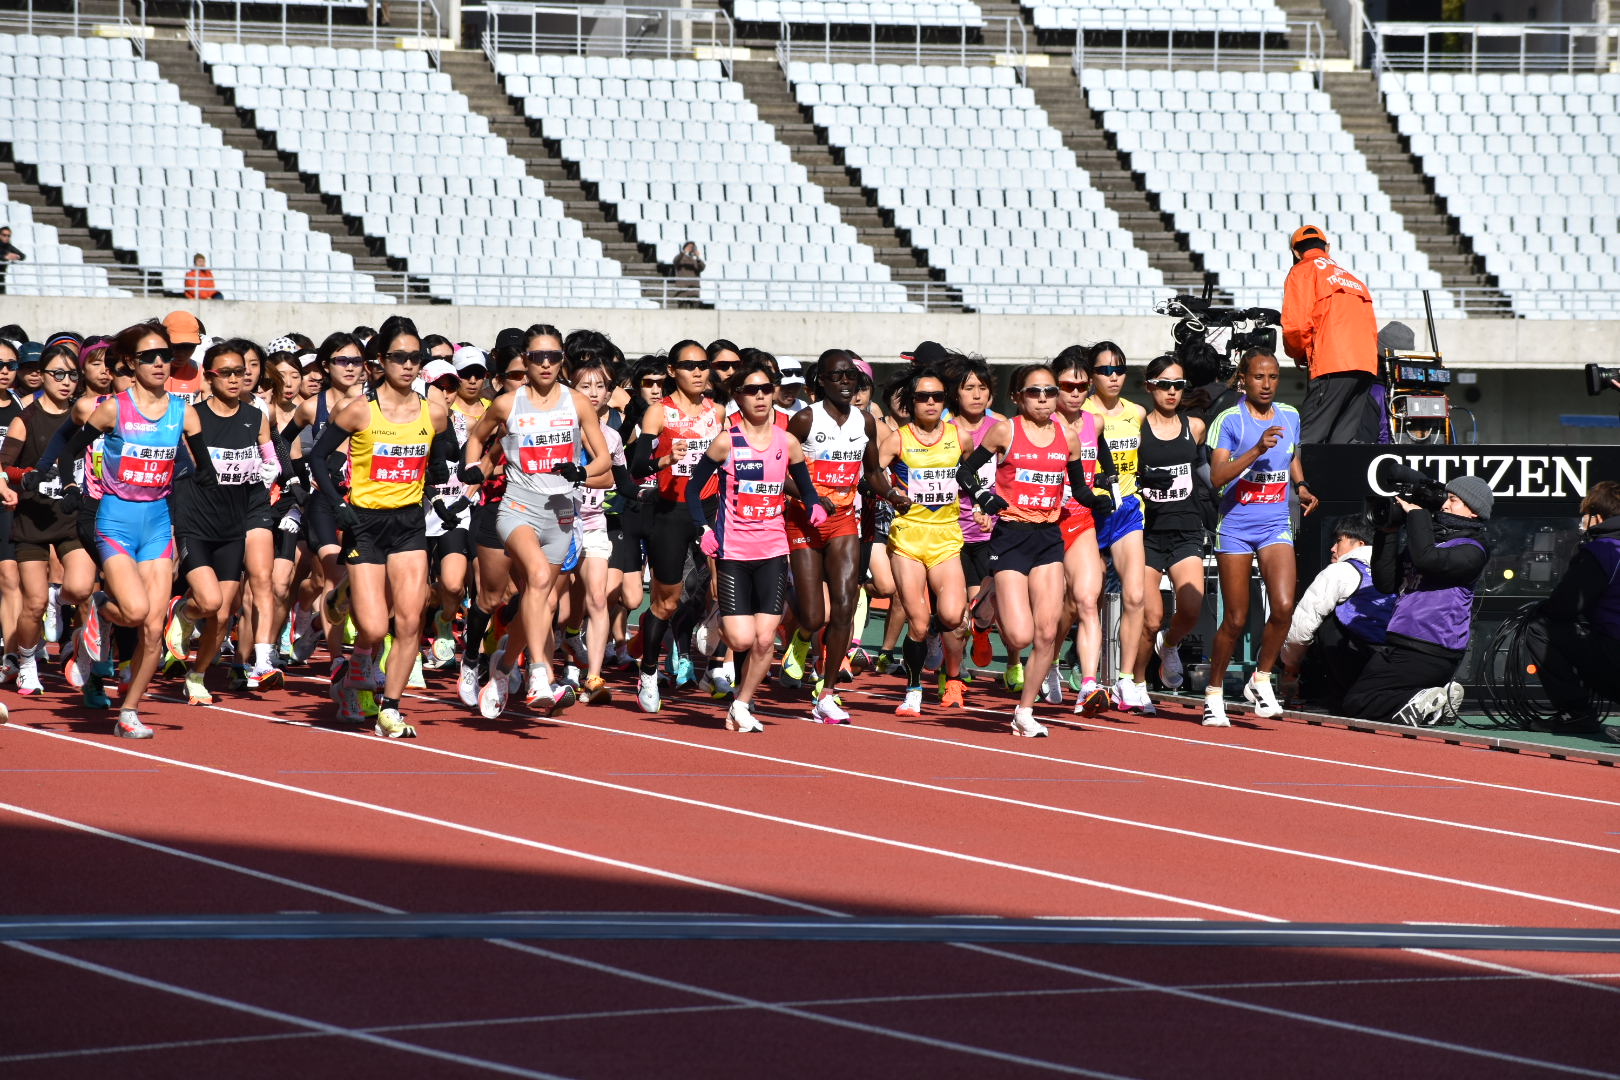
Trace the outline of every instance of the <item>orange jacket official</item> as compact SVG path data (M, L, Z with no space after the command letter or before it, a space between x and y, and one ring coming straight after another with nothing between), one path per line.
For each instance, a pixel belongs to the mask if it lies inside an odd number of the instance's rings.
M1283 348L1291 358L1306 361L1311 379L1331 373L1360 371L1377 374L1377 326L1370 293L1362 281L1332 260L1325 251L1312 251L1293 266L1287 277L1281 314Z

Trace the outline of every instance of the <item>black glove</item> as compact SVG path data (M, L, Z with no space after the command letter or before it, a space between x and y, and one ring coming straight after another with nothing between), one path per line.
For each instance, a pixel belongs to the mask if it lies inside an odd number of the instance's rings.
M360 522L355 509L347 500L337 503L335 517L340 528L346 531L351 532L358 529Z
M638 489L637 497L640 502L649 506L656 503L660 497L659 490L655 485Z
M457 472L457 477L464 485L475 486L484 482L485 475L481 466L477 463L463 465Z
M1163 469L1149 469L1139 473L1137 483L1139 488L1161 492L1166 491L1174 484L1175 476L1170 471Z
M29 493L36 493L41 485L50 482L56 477L57 471L54 463L50 468L42 470L30 470L21 477L20 484L23 491Z
M1009 507L1009 503L991 489L987 487L975 492L973 499L974 505L982 512L989 516L997 515Z
M283 488L283 498L292 500L293 505L302 508L308 499L309 493L301 478L294 476Z
M456 527L461 511L468 505L468 501L464 496L451 501L437 499L432 502L432 509L447 527Z
M1111 494L1105 491L1078 491L1074 493L1076 501L1089 510L1095 519L1099 521L1112 513L1116 508Z
M76 485L68 485L63 490L60 500L60 510L63 515L77 515L82 502L82 490Z
M575 462L566 461L557 463L551 470L551 475L559 477L573 484L581 484L585 481L587 474L586 468Z

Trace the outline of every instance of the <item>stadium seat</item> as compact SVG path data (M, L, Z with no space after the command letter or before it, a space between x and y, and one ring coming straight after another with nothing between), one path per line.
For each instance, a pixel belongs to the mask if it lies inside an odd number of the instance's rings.
M1286 30L1285 11L1270 0L1037 0L1023 4L1031 13L1036 30L1078 32L1088 30L1211 32L1215 30L1246 32L1264 31L1280 33Z
M939 27L979 27L985 23L978 5L967 0L934 0L930 2L911 2L907 0L734 0L733 15L739 22Z
M63 296L97 298L128 297L129 292L111 287L104 266L83 264L83 253L79 248L61 243L57 231L52 225L34 222L29 204L13 200L4 184L0 184L0 222L12 229L12 243L27 255L26 261L8 263L5 273L5 287L7 296Z
M1519 314L1527 317L1620 316L1620 293L1609 287L1620 267L1620 74L1605 74L1390 72L1381 83L1387 108L1450 208Z

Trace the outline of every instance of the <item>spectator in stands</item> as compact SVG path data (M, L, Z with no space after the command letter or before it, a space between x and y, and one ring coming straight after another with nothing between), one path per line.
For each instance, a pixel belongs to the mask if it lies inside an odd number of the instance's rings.
M807 407L809 403L804 396L805 382L800 361L791 357L780 357L778 363L781 379L776 394L776 406L791 415Z
M1298 687L1306 700L1324 703L1335 712L1351 686L1356 682L1376 646L1382 645L1396 597L1380 590L1371 578L1374 532L1372 522L1362 513L1339 518L1333 525L1334 539L1330 551L1333 561L1318 574L1298 600L1282 651L1285 692Z
M1284 349L1297 365L1308 369L1309 383L1302 408L1302 444L1359 442L1377 370L1377 327L1370 294L1365 284L1331 258L1325 234L1316 226L1304 226L1293 233L1290 244L1295 262L1287 277L1281 313Z
M168 333L174 357L167 385L167 392L192 396L200 391L203 379L199 365L193 360L193 354L200 343L205 329L195 315L185 311L174 311L164 317L163 324Z
M6 293L6 274L10 263L25 260L26 255L12 244L12 229L8 226L0 226L0 296Z
M683 246L673 263L677 286L674 292L678 306L685 307L698 307L699 290L698 281L706 266L694 242L689 240Z
M193 268L187 272L185 279L185 297L192 300L223 299L216 286L215 280L203 254L199 253L193 256Z

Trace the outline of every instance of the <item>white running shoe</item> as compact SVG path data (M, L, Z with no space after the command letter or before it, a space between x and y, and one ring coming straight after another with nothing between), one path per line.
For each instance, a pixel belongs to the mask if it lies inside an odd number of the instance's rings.
M21 696L35 696L44 692L37 670L37 659L34 651L25 650L19 654L19 665L16 681L16 692Z
M1091 718L1108 711L1110 703L1110 693L1093 679L1088 678L1082 683L1073 712Z
M130 739L149 739L153 737L153 733L151 729L142 723L136 710L132 708L126 708L120 710L114 731L115 736Z
M749 705L739 701L733 701L729 709L726 718L726 725L728 729L739 733L761 733L765 730L762 723L754 716Z
M376 735L388 738L417 738L415 727L405 722L400 709L387 708L379 711L373 729Z
M525 703L532 709L546 709L552 704L555 695L550 680L549 674L541 664L531 664L529 668Z
M1230 727L1231 723L1226 713L1224 699L1218 694L1206 694L1204 700L1204 708L1202 722L1202 726L1215 727Z
M920 687L907 689L902 702L895 710L895 714L899 716L921 716L923 693Z
M1120 677L1113 686L1110 692L1110 700L1113 708L1120 711L1133 712L1141 711L1136 698L1135 691L1136 684L1134 678L1126 677Z
M1134 710L1143 715L1156 715L1156 707L1145 684L1132 679L1131 691L1134 696Z
M829 692L821 695L818 699L812 711L811 717L812 721L828 724L848 724L850 720L849 714L840 705L833 694Z
M1283 709L1276 696L1272 678L1262 680L1257 678L1256 672L1250 676L1243 689L1244 699L1252 705L1255 715L1262 718L1272 718L1282 714Z
M661 700L658 683L658 677L656 672L640 672L638 676L637 702L642 711L648 713L655 713L661 710Z
M1048 729L1034 719L1032 709L1028 707L1017 707L1014 712L1011 722L1011 729L1014 736L1031 737L1048 737Z
M1448 683L1442 688L1446 696L1442 702L1440 718L1435 723L1450 724L1459 724L1463 721L1460 711L1464 696L1464 689L1461 684L1454 681Z
M1185 677L1184 667L1179 651L1179 646L1166 646L1162 630L1156 637L1155 650L1159 660L1160 681L1167 690L1177 690L1183 685Z
M1044 703L1056 705L1063 702L1063 688L1061 675L1055 662L1044 678L1040 696Z
M489 679L478 695L478 706L480 715L487 719L493 720L499 718L505 710L509 695L511 673L504 673L492 665Z
M1450 697L1449 687L1457 684L1449 683L1444 687L1434 687L1420 690L1404 705L1399 709L1393 718L1393 722L1416 726L1430 726L1440 722ZM1460 685L1458 695L1460 703Z
M479 681L477 664L464 661L460 665L458 683L458 698L466 706L470 708L477 707L479 695Z

